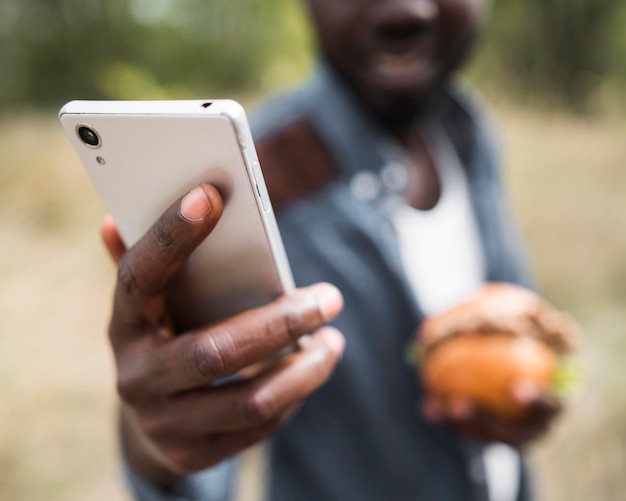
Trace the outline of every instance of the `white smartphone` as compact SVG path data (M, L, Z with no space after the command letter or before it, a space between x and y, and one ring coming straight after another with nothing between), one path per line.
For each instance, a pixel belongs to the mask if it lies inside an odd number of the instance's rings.
M203 181L215 185L223 195L225 202L223 215L214 230L194 252L173 282L168 294L169 305L177 328L186 331L264 304L293 289L293 279L276 222L244 110L239 104L231 100L196 101L73 101L65 105L59 113L60 120L105 206L116 222L122 238L128 248L134 245L173 202Z

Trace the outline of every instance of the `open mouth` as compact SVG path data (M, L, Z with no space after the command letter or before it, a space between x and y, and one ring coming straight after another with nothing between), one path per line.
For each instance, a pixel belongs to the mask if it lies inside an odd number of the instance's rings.
M379 75L380 77L397 80L406 80L415 78L423 75L431 65L431 58L417 47L399 52L385 51L378 51L372 54L370 60L370 64L375 74Z

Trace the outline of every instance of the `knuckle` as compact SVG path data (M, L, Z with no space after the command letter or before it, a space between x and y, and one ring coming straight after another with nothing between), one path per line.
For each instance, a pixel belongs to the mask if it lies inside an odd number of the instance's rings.
M192 343L187 356L187 367L191 373L203 380L214 380L224 375L225 369L225 361L222 349L218 343L210 336L207 343L199 341Z
M302 329L304 321L304 316L301 311L297 308L291 307L293 308L288 308L284 316L284 327L286 332L289 337L293 339L298 337L304 333Z
M138 372L133 370L122 370L118 373L117 386L117 392L122 402L132 405L137 403L140 399L142 382L142 379Z
M251 427L259 426L267 423L273 420L280 410L280 401L276 393L265 388L255 390L250 397L245 403L243 409L244 419L246 424Z
M289 339L294 340L306 333L307 328L306 316L299 305L288 302L284 306L282 313L277 318L269 320L266 326L267 331L273 331L278 330L284 333Z
M122 288L126 296L135 296L157 292L155 289L154 277L146 275L144 267L142 263L151 260L149 254L137 255L131 250L119 263L117 271L117 276L118 286Z
M175 236L174 226L169 218L166 217L153 227L152 231L154 244L160 250L168 252L175 250L177 246L175 245L178 239Z
M125 256L120 262L118 266L117 275L118 284L122 287L127 294L132 294L138 290L138 284L136 275L132 266L129 259Z

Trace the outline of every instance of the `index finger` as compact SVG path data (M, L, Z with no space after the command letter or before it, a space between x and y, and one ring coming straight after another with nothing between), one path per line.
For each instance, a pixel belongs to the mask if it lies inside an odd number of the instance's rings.
M216 380L229 376L246 367L272 356L304 335L317 329L339 314L343 306L343 299L339 290L329 284L320 283L303 289L299 289L268 304L239 314L235 316L178 337L154 350L139 365L135 354L128 354L132 358L120 374L121 386L126 387L126 394L132 398L136 395L148 400L204 387Z
M109 254L116 266L122 258L126 251L126 247L119 233L112 216L106 215L101 225L101 237Z
M221 216L223 208L222 200L216 188L208 184L202 184L192 190L184 197L173 203L137 244L126 252L119 263L111 333L115 335L119 327L133 327L147 323L152 324L159 319L163 311L154 311L155 299L162 295L169 282L184 263L195 248L208 236Z

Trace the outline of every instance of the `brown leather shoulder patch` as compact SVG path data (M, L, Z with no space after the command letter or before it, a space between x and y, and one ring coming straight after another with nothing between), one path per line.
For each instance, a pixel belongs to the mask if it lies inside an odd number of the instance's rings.
M257 151L274 210L278 211L286 205L320 188L336 175L337 171L326 148L307 122L296 122L257 145Z

